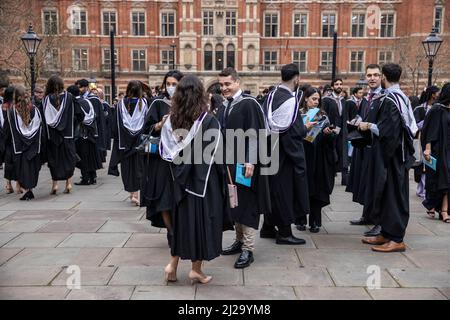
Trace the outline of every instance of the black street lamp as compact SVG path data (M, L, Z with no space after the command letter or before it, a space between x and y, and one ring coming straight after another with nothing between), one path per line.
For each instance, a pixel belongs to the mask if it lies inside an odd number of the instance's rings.
M428 87L432 85L432 80L433 66L434 60L438 52L443 41L438 35L437 37L437 30L436 28L432 28L432 30L429 36L424 40L422 42L426 54L426 58L429 60L428 79Z
M175 53L176 45L173 41L171 45L170 45L172 49L172 59L173 57L172 64L172 70L175 70Z
M30 23L27 33L22 36L21 40L24 45L25 49L30 60L31 82L31 95L35 94L34 93L35 85L35 71L34 60L39 47L41 41L42 41L33 30L32 24Z

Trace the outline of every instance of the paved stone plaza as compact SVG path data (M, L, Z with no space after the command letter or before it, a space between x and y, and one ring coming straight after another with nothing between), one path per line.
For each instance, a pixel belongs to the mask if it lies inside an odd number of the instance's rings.
M29 202L19 201L19 195L8 195L2 190L0 196L0 299L284 299L426 299L437 300L450 298L450 226L440 221L428 219L415 193L415 182L410 183L411 217L405 241L408 247L405 253L376 253L360 242L361 234L369 227L349 225L348 220L360 217L361 207L351 202L351 195L344 192L344 187L336 186L331 205L323 213L323 227L318 235L294 230L294 234L308 240L305 246L279 246L269 239L258 239L255 252L255 263L243 270L234 269L233 264L237 256L223 256L205 264L205 272L213 276L213 281L207 285L190 285L187 276L191 262L181 260L177 283L165 284L163 270L168 261L169 253L164 230L153 228L145 218L145 209L131 206L119 177L106 176L106 169L99 172L98 184L94 186L74 187L72 194L62 194L65 185L61 182L58 196L49 196L51 183L48 168L44 167L41 172L39 185L35 192L36 199ZM381 289L369 290L366 286L368 276L367 269L369 265L378 265L381 271ZM81 270L81 289L68 289L66 285L68 276L67 266L78 265ZM224 246L232 243L234 232L225 232ZM78 169L75 176L78 181Z

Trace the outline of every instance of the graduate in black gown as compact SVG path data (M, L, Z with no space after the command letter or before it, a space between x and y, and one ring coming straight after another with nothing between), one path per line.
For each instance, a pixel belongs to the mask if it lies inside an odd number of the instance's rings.
M170 214L173 204L173 193L169 163L161 158L159 152L154 153L149 153L145 155L145 162L141 190L141 206L146 208L146 218L151 221L153 226L161 228L167 228L167 236L170 243L172 232ZM175 92L176 87L183 76L181 72L176 70L172 70L165 74L162 86L164 89L164 94L156 98L151 101L146 121L146 126L150 128L149 133L154 137L160 137L161 129L170 112L172 102L170 102Z
M3 98L4 92L7 86L7 84L2 84L4 83L0 81L0 168L3 169L4 156L5 150L5 136L4 127L6 112L3 111Z
M76 153L74 134L74 130L77 122L81 122L84 116L81 110L75 107L74 102L74 98L70 92L64 91L64 85L63 80L57 75L50 77L46 86L46 92L43 106L47 135L47 152L48 164L53 182L51 194L56 194L58 189L58 180L65 180L66 182L64 193L70 193L72 188L72 178L76 164L79 158Z
M440 218L446 223L450 223L448 212L449 205L450 173L450 83L446 83L442 89L439 98L426 115L423 127L421 140L425 160L430 161L432 155L437 161L436 172L432 168L426 167L426 178L425 180L426 198L423 203L430 218L435 218L435 211L440 212Z
M330 204L330 196L334 187L334 181L336 169L334 159L335 141L337 137L336 129L330 123L323 127L318 135L312 142L303 140L305 150L310 209L309 220L310 232L315 233L319 232L322 225L322 221L321 214L322 208ZM309 87L304 93L301 103L302 109L302 113L305 114L311 109L316 108L321 108L321 96L319 88ZM321 109L314 118L305 124L307 131L311 130L317 125L319 125L319 121L325 121L328 117L325 111ZM301 221L299 230L303 229L301 225L305 221Z
M145 129L145 122L148 111L148 103L147 99L143 97L143 90L140 81L130 81L128 84L125 98L119 101L116 110L116 116L113 134L114 142L109 167L108 174L119 176L118 164L120 163L121 167L121 176L125 191L130 192L130 200L134 205L139 206L139 193L143 171L143 157L136 148L141 144L140 138Z
M386 95L381 104L374 122L363 122L359 123L359 129L365 131L370 130L375 133L373 137L371 157L372 159L367 176L369 183L366 190L366 197L372 201L373 210L380 213L380 221L381 231L380 235L373 237L366 237L362 239L363 243L374 245L371 250L379 252L400 252L405 250L405 245L403 241L409 219L409 170L414 161L413 139L418 130L409 99L400 89L399 83L402 72L401 66L389 62L382 67L383 82L385 83Z
M111 150L111 140L112 136L111 132L114 118L111 116L113 116L112 112L111 107L108 102L104 99L104 93L102 89L98 88L97 89L97 95L102 103L104 112L105 130L104 134L105 146L106 149L103 154L104 158L104 160L106 160L107 150Z
M14 106L7 111L7 135L10 135L12 143L15 175L22 188L26 190L25 194L19 200L29 200L34 199L34 195L32 189L36 187L38 180L42 162L40 158L41 150L42 130L43 124L41 114L36 106L32 105L31 100L24 87L20 86L15 87L14 98Z
M266 213L260 234L261 238L276 238L276 243L292 245L306 244L305 240L293 236L291 226L302 217L306 217L309 212L309 201L305 154L303 146L303 141L306 131L299 111L300 107L301 92L298 91L300 73L297 64L289 64L282 67L281 72L282 82L275 90L271 92L263 105L263 109L266 119L266 126L277 139L276 146L272 153L277 152L278 170L274 175L269 176L269 181L272 209L270 213ZM278 228L276 233L275 226Z
M240 80L236 71L231 68L226 68L219 75L219 81L223 95L227 100L219 112L218 118L225 133L226 151L226 162L232 178L237 187L239 205L231 210L232 217L235 223L236 231L236 239L231 246L223 250L222 254L227 255L241 253L234 266L236 268L244 268L249 266L254 260L253 254L256 231L259 227L260 215L270 212L270 196L268 184L268 176L261 174L261 166L258 155L259 138L262 136L260 131L264 131L265 140L265 128L263 111L257 101L252 97L243 93L240 87ZM246 178L251 178L250 186L235 182L238 165L242 175ZM243 134L247 135L247 139Z
M171 114L163 126L161 134L160 152L163 159L169 162L173 179L173 197L174 203L172 215L173 240L171 244L171 259L165 270L165 281L175 281L179 258L192 260L192 268L188 276L191 281L205 284L211 281L212 277L204 274L202 270L202 261L214 259L220 255L222 248L222 231L232 226L227 217L228 200L224 166L220 161L216 162L216 158L222 139L219 122L212 115L208 114L207 97L200 79L193 74L182 78L178 85L172 101Z
M99 137L95 110L90 100L81 97L79 88L75 85L67 87L67 91L73 95L75 109L83 112L84 116L82 121L76 125L75 132L75 142L77 154L80 159L75 166L81 170L81 181L74 184L77 185L89 185L94 183L96 176L96 170L101 169L102 165L101 156L96 144Z

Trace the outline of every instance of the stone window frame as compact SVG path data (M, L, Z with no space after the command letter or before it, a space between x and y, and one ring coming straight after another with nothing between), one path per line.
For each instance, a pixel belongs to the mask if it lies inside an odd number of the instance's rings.
M72 69L75 71L88 71L89 69L89 48L72 48ZM76 50L80 50L80 65L81 65L83 60L82 57L82 50L86 50L86 69L80 69L75 68L75 61L76 63L75 56L75 52Z
M147 12L143 9L139 9L133 8L135 9L130 10L130 36L135 37L143 37L147 36ZM133 14L136 14L134 13L142 14L143 12L144 16L144 22L143 20L144 28L144 34L140 35L142 34L135 35L133 32L133 26L135 23L133 20ZM138 25L143 22L138 22L137 21Z
M296 38L304 38L308 37L309 29L309 24L310 16L308 11L294 11L292 17L292 36ZM300 35L298 36L295 35L295 25L296 27L295 16L298 15L306 15L306 25L305 36L302 36L301 33L301 23L299 24L300 26L300 30L299 28ZM301 21L301 16L300 18L300 23Z

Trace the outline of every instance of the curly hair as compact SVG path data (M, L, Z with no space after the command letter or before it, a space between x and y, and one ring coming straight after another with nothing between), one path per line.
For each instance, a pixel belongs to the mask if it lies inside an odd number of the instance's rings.
M22 120L27 126L30 124L31 120L31 105L32 107L30 96L26 91L24 87L22 86L16 86L14 92L14 105L17 112L20 116Z
M51 96L55 97L56 103L55 109L59 110L60 106L59 96L64 90L64 82L62 78L56 75L53 75L53 76L49 78L46 85L45 96Z
M173 130L180 129L184 129L189 130L193 124L199 117L201 113L208 110L207 101L207 96L202 83L198 77L194 75L189 75L182 78L177 87L175 93L172 98L171 118L171 122Z

